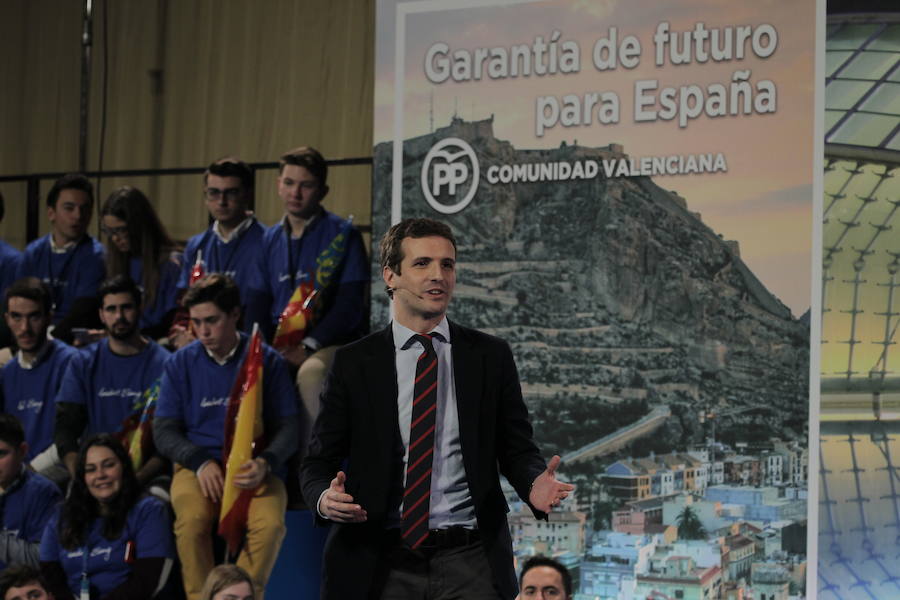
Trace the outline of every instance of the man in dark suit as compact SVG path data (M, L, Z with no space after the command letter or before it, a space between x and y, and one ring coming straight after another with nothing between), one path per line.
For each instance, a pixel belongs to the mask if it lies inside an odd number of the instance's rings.
M322 521L334 521L324 552L322 598L494 598L512 599L517 593L510 536L506 519L507 506L499 483L498 468L540 519L574 488L555 479L558 455L546 466L534 444L511 350L502 340L448 321L446 314L456 281L456 243L450 227L429 219L407 219L392 227L380 242L383 277L393 302L394 320L387 328L339 350L329 374L302 475L303 495Z

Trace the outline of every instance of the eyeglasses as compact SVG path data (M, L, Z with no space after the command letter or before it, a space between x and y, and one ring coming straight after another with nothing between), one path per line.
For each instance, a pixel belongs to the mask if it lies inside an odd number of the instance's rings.
M128 235L128 230L127 226L111 227L101 226L100 231L105 235L111 237L122 237Z
M244 191L243 187L235 187L231 188L222 189L214 188L205 188L204 193L207 200L217 200L223 196L227 200L236 200L240 198Z

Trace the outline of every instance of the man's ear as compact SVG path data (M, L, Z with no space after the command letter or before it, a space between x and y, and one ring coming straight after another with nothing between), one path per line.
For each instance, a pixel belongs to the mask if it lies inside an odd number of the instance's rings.
M389 266L383 267L382 276L385 283L386 287L385 291L390 299L393 299L393 284L396 274Z

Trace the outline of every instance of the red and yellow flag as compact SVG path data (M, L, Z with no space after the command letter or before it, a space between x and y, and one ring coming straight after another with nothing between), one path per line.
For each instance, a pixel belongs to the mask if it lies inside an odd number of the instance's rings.
M312 281L303 281L293 292L279 319L273 344L276 349L281 350L298 346L312 326L317 315L315 303L318 295L330 285L346 254L348 241L352 228L352 215L343 222L338 232L328 245L316 258L316 269Z
M240 368L228 401L225 426L225 443L223 449L223 462L226 466L224 488L220 514L218 533L226 542L230 553L236 553L246 529L249 504L256 490L235 488L234 479L242 465L256 456L264 449L263 404L262 392L263 378L263 361L261 335L255 324L245 358Z
M273 342L273 346L279 350L298 346L305 336L312 323L313 317L313 302L318 292L311 281L300 283L292 294L280 317Z
M191 270L189 280L189 286L193 285L197 281L205 276L205 270L203 266L202 255L202 249L198 249L195 262Z
M155 453L152 434L152 424L159 395L160 380L158 377L135 403L131 414L123 421L120 431L115 434L127 450L132 460L134 470L139 471L149 457Z

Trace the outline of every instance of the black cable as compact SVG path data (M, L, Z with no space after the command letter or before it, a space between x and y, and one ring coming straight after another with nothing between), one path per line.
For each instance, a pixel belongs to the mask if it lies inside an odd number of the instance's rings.
M108 77L109 52L108 29L108 14L110 6L108 2L104 1L102 14L103 16L102 24L103 32L103 76L101 90L101 118L98 157L98 164L97 171L102 173L105 145L105 139L107 123ZM102 179L98 173L96 187L96 201L99 203L101 199L101 185Z

